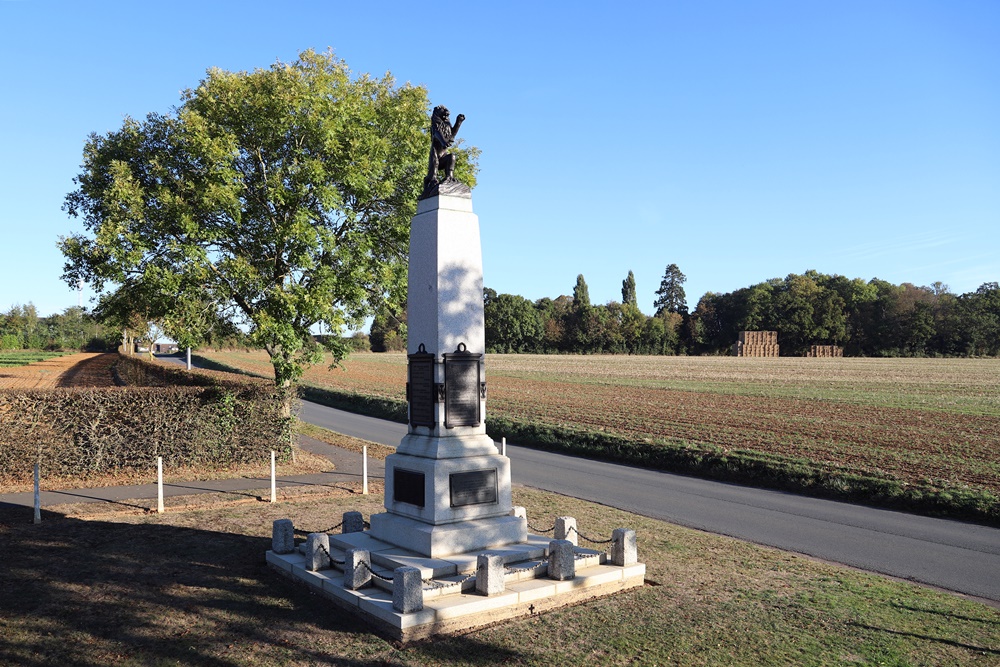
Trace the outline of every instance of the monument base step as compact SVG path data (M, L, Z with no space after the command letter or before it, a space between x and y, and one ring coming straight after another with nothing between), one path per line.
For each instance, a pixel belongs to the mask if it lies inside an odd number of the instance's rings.
M394 544L413 552L435 558L447 557L456 554L487 550L491 551L524 541L527 536L526 520L508 514L438 525L430 524L389 512L371 515L371 536L383 542Z
M525 541L495 549L472 551L441 558L426 557L376 539L366 532L330 535L330 555L335 559L330 568L311 571L305 568L305 556L298 551L288 554L266 553L267 562L272 569L322 595L367 621L384 636L403 642L441 634L458 633L504 620L533 614L644 585L645 565L616 566L608 563L606 553L577 547L576 577L563 581L548 580L547 546L551 538L529 534ZM343 561L345 550L362 547L370 552L373 572L391 578L393 569L403 566L418 567L423 581L423 610L402 614L392 607L392 583L373 577L372 584L356 591L345 588L342 567L336 561ZM488 597L475 592L475 574L478 555L484 551L501 555L507 568L504 593Z

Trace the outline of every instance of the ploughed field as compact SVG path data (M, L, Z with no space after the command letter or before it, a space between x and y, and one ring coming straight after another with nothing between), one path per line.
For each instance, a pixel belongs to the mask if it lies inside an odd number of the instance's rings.
M684 442L721 449L760 452L811 461L866 475L891 476L907 483L966 485L1000 494L1000 359L837 359L700 357L486 355L487 414L543 424L612 433L635 440ZM315 386L405 400L406 354L355 354L343 362L343 368L312 367L302 381ZM266 353L225 351L202 353L208 358L261 375L273 376Z
M78 353L63 356L39 355L43 359L22 365L0 365L0 389L35 389L109 387L116 386L110 369L118 359L118 355L113 353ZM30 355L24 357L31 359Z

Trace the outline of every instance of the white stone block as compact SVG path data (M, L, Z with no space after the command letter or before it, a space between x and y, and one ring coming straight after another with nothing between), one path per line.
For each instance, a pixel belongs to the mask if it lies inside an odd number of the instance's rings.
M575 518L566 516L556 518L555 525L554 538L557 540L569 540L574 546L578 545L577 523Z
M573 579L575 576L575 553L574 546L569 540L554 540L550 542L548 561L548 575L550 579L560 581Z
M419 569L412 567L400 567L393 571L393 592L392 597L393 609L404 614L423 610L423 601L422 582Z
M342 533L349 533L364 532L364 519L362 513L357 511L348 511L343 514L342 519Z
M285 554L292 553L295 549L293 522L289 519L280 519L273 522L272 533L272 551L277 554Z
M501 594L505 591L505 567L503 558L499 555L485 553L478 556L476 575L476 592L482 595L493 596Z
M612 563L619 566L630 566L638 563L637 554L637 543L636 534L634 530L622 528L616 528L612 534Z
M325 533L310 533L307 537L305 550L306 564L306 569L313 571L329 568L331 564L329 553L329 536Z
M349 549L345 554L344 587L352 590L356 590L371 583L371 563L370 552L358 549Z

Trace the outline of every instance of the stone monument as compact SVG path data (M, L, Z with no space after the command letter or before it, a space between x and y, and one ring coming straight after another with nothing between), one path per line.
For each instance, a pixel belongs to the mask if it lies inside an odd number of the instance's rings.
M408 433L385 463L385 511L371 516L367 532L360 512L344 512L340 533L309 533L305 543L296 545L294 524L285 518L273 522L272 547L265 556L270 567L359 616L393 639L403 641L469 629L644 585L645 566L637 561L635 531L617 528L609 539L588 538L578 531L574 517L559 517L553 529L533 529L554 536L528 534L525 508L512 506L509 458L500 454L485 429L487 395L482 265L479 229L469 188L454 179L455 157L447 152L465 116L451 125L446 107L434 108L428 173L411 227L408 293L408 364L406 389L409 411ZM611 544L610 551L579 546L579 538L596 545Z
M371 536L433 558L525 541L528 531L524 518L511 516L511 487L509 458L500 455L485 428L486 403L485 346L482 263L479 228L468 187L453 180L454 156L445 152L465 116L459 115L454 128L448 126L448 110L440 106L434 110L430 166L421 200L411 225L408 288L408 432L393 455L386 458L385 512L371 517ZM444 179L437 181L438 167L447 172Z

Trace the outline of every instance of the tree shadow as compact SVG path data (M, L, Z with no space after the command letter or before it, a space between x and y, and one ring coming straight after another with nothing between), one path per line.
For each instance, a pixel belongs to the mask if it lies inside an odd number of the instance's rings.
M895 602L891 605L896 608L916 612L937 615L952 619L963 620L976 623L980 623L990 625L1000 625L1000 622L994 620L960 615L934 609L924 608L900 604Z
M53 664L84 665L176 663L217 667L245 664L313 664L364 667L435 661L442 649L431 642L401 647L385 640L361 620L272 571L265 564L264 555L271 538L149 522L129 523L56 517L38 525L11 522L7 512L0 514L0 557L6 566L0 570L0 616L5 640L0 645L0 663L39 667ZM536 657L467 636L448 638L447 653L482 664L525 663Z
M83 377L92 376L95 380L92 386L109 387L115 386L110 370L113 360L117 358L117 354L111 353L105 353L78 362L64 371L56 382L56 388L68 388L80 386L79 382ZM107 376L104 382L97 382L96 377ZM88 386L92 383L88 382Z
M849 625L868 630L904 637L939 643L987 655L996 655L1000 656L1000 650L976 646L971 645L945 638L927 635L895 630L854 622L850 622Z

